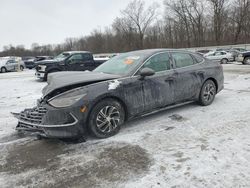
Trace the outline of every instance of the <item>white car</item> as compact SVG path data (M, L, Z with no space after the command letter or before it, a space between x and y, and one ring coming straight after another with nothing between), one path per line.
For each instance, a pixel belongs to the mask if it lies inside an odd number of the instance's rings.
M231 53L224 51L216 51L214 52L210 52L204 55L204 57L206 57L208 59L215 61L222 62L220 63L225 64L229 62L229 61L233 61L234 59L233 55Z
M15 57L2 57L4 58L0 58L0 69L1 73L4 73L10 71L16 71L18 70L18 66L20 65L20 69L22 72L25 67L24 63L19 58Z

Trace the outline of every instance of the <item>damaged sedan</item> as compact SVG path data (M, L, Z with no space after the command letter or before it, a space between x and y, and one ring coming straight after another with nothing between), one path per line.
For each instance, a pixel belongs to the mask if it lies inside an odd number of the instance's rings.
M52 138L79 138L88 132L98 138L106 138L115 135L120 129L124 122L133 118L174 105L183 103L189 101L197 101L204 106L210 105L214 100L216 94L222 90L224 79L222 67L219 63L213 62L194 53L180 50L160 49L150 49L130 52L119 55L109 60L91 72L60 72L50 74L48 78L48 84L43 90L43 97L38 100L36 108L26 109L20 113L14 113L15 117L18 118L18 124L16 128L19 131L29 131L42 136Z

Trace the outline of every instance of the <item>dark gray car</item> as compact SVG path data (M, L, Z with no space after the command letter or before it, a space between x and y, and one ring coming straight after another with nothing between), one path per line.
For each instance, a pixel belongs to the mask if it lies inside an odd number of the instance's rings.
M48 79L48 84L43 90L43 97L38 102L37 106L31 109L26 109L19 114L13 114L19 119L16 130L31 131L43 136L58 138L80 137L88 130L95 136L99 138L104 138L112 136L118 132L122 124L127 120L160 109L187 101L199 101L200 104L206 106L212 103L217 93L223 89L223 85L224 79L222 67L219 63L212 62L194 53L186 51L163 49L151 49L124 53L109 60L91 72L66 72L52 73Z

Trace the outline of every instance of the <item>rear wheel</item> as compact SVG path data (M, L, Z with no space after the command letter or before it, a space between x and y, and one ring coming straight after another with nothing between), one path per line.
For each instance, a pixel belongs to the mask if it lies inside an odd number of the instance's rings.
M7 70L4 66L3 68L2 66L1 71L3 73L7 72Z
M199 99L199 103L203 106L207 106L211 104L214 100L216 93L216 87L215 83L211 80L207 80L203 85L201 89Z
M246 57L243 62L243 64L250 65L250 57Z
M22 72L24 69L24 68L21 64L20 69Z
M123 107L117 100L111 99L105 99L97 104L93 109L90 114L89 121L88 125L91 132L95 137L100 138L105 138L110 137L118 133L122 124L124 123L125 117L125 112Z
M221 60L222 65L223 64L227 64L228 63L228 59L225 58Z

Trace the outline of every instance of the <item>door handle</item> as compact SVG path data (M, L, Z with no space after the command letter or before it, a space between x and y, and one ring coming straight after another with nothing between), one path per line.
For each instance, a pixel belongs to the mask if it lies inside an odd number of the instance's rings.
M165 82L173 82L175 78L173 77L169 77L165 79Z
M79 66L83 67L86 65L82 64Z
M203 71L199 71L198 70L197 75L204 75L206 73Z

